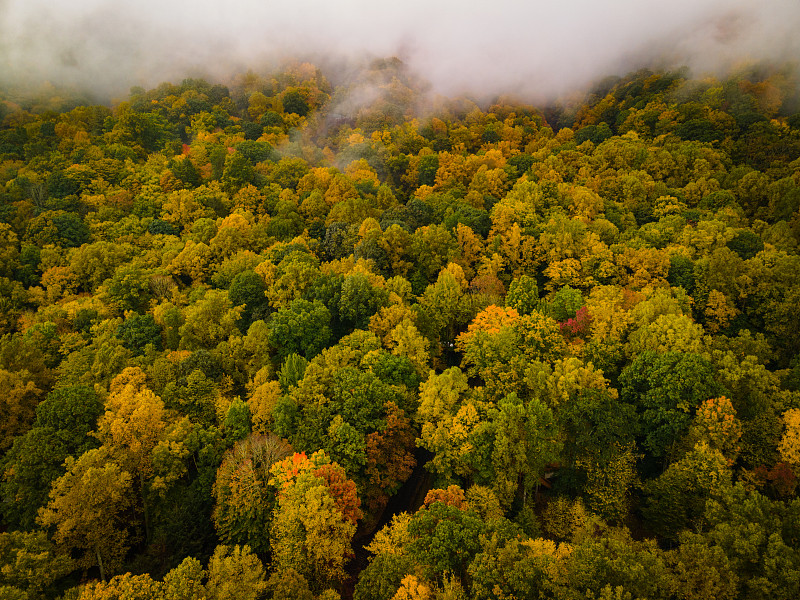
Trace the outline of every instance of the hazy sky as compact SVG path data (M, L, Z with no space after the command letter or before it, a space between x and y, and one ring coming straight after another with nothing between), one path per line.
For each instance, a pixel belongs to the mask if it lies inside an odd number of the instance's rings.
M87 85L107 93L124 93L132 85L151 85L206 71L212 77L222 77L232 69L258 68L265 58L302 53L349 57L397 55L442 92L498 93L512 91L549 96L609 74L620 74L656 60L668 64L688 64L699 73L746 59L800 57L800 0L505 0L327 0L69 0L0 0L0 75Z

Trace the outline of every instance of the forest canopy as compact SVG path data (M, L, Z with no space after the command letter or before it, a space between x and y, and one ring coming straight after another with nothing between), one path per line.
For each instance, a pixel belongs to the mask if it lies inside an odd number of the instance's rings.
M432 98L398 59L382 59L335 86L313 63L293 62L272 73L245 72L226 85L195 78L138 89L110 107L47 89L35 96L0 89L0 503L0 596L12 598L306 598L310 599L501 598L787 598L800 596L800 341L800 92L791 67L749 66L720 79L646 70L599 82L581 100L536 107L507 96L483 104L467 97Z

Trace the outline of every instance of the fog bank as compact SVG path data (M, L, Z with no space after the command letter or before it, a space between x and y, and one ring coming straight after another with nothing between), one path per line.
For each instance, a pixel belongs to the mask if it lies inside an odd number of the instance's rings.
M50 82L88 88L102 95L124 94L131 85L153 86L162 81L197 76L219 78L289 56L332 57L342 60L397 55L439 92L485 94L516 93L539 99L551 98L605 75L618 74L641 67L689 65L696 74L721 71L742 61L785 60L800 56L800 2L793 0L673 0L664 3L647 0L563 0L559 2L504 0L481 2L466 0L409 0L384 4L373 0L283 0L235 0L208 2L204 0L77 0L63 4L48 0L0 0L0 72L6 81Z

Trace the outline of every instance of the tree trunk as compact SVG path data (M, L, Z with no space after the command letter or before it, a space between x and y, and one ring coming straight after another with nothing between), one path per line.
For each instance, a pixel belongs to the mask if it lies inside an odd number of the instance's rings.
M150 531L150 527L148 509L145 490L145 485L143 476L140 474L139 478L140 484L140 489L144 519L145 533L145 539L148 544L151 538Z
M104 583L106 580L105 571L101 554L99 548L95 547L96 556L100 572L101 579Z

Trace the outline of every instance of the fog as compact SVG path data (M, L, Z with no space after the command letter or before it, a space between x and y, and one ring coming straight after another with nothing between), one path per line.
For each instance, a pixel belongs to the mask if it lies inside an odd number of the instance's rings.
M552 98L607 75L620 74L645 66L668 67L688 64L696 75L716 73L746 61L785 60L800 56L800 2L794 0L561 0L557 2L514 0L406 0L398 3L375 0L215 0L74 0L66 3L49 0L0 0L0 78L13 82L68 84L106 96L125 94L132 85L152 86L162 81L178 81L187 76L201 76L223 81L235 72L260 68L289 56L344 62L396 55L438 92L449 94L465 92L477 95L515 93L538 99Z

